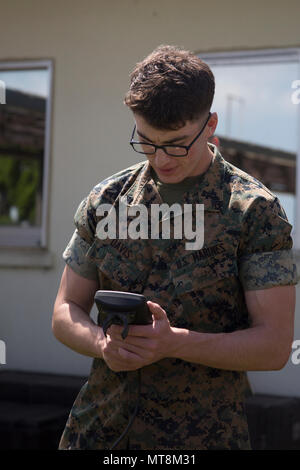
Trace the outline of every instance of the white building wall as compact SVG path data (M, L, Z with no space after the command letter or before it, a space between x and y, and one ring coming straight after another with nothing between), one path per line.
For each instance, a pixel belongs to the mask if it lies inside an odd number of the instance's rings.
M92 359L78 355L57 342L51 331L52 309L64 264L60 256L73 231L73 215L79 203L96 183L111 174L137 161L128 144L133 122L132 116L121 102L128 86L130 72L134 65L158 45L164 43L180 45L199 53L227 50L286 47L299 47L299 1L293 0L284 2L271 0L246 2L238 0L210 2L167 0L116 0L112 2L94 0L84 2L77 0L55 0L39 2L35 0L2 0L0 6L0 60L41 59L54 59L53 114L52 119L49 208L48 251L53 260L50 269L23 267L24 252L0 249L0 296L1 300L0 339L6 342L6 364L0 368L84 375L88 373ZM251 373L250 378L254 390L265 393L300 395L300 367L289 363L282 371ZM300 290L298 286L298 293L295 338L300 338ZM8 255L19 267L9 267Z

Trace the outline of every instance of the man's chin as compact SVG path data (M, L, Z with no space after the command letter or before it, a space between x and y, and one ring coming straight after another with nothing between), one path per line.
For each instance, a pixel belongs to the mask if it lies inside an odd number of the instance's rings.
M181 176L178 176L168 177L159 175L159 178L161 182L166 183L179 183L185 179Z
M156 171L159 178L162 182L169 183L177 183L183 180L184 178L177 169L174 170L168 173L167 172L163 172L158 170Z

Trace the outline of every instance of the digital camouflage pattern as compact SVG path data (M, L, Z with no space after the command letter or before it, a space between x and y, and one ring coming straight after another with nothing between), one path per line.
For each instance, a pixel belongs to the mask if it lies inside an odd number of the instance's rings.
M166 310L171 326L209 333L230 332L249 327L251 323L244 298L244 290L261 289L279 285L296 284L296 270L291 254L292 240L290 236L291 227L277 198L261 183L224 160L214 145L214 160L201 182L184 194L182 203L203 203L205 207L205 232L203 248L197 251L185 250L186 239L100 240L94 236L99 218L95 215L98 204L113 203L117 206L120 198L127 197L128 206L159 204L163 202L152 179L148 161L139 163L116 174L97 185L80 205L75 216L76 231L64 253L64 258L70 267L82 276L92 279L99 278L99 288L143 293L147 299L158 303ZM129 432L130 449L162 450L179 449L191 450L212 449L250 449L244 402L247 386L246 373L213 368L177 359L166 358L141 369L141 397L139 411ZM109 449L125 429L136 404L138 372L112 372L102 359L94 359L88 380L81 390L73 406L60 443L60 449ZM126 449L127 439L124 438L115 449Z

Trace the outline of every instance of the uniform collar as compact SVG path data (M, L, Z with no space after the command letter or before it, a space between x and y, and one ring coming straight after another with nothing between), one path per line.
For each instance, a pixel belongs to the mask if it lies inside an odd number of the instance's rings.
M214 153L214 157L210 166L204 175L203 179L196 183L193 189L184 193L182 203L191 203L204 204L205 211L214 212L222 212L223 208L223 191L224 179L225 161L218 150L213 144L209 144ZM120 198L120 202L124 203L129 207L137 206L138 204L142 204L150 208L151 204L162 204L163 202L151 175L151 165L147 159L138 176L132 185Z

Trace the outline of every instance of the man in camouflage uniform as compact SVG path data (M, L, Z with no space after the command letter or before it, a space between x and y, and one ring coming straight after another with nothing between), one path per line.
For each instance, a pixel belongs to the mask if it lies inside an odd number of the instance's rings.
M213 76L208 66L190 52L166 46L157 49L135 68L131 78L131 86L125 101L133 112L136 124L131 142L136 132L142 145L132 143L134 149L147 154L147 160L121 171L98 184L82 202L75 215L76 229L64 253L66 264L53 313L53 332L58 339L76 351L94 358L89 378L77 396L60 442L59 449L110 449L127 426L138 399L138 382L140 373L141 384L139 408L128 434L113 448L118 449L250 449L244 402L247 391L246 370L274 370L282 368L288 359L293 338L296 273L291 254L291 227L278 200L263 184L224 160L215 145L207 144L217 125L217 114L209 112L214 94ZM117 211L123 203L130 209L142 204L150 211L152 204L204 204L204 244L200 249L187 250L185 234L180 238L162 238L162 222L159 238L97 238L97 226L103 218L98 210L101 204L111 204ZM121 337L122 326L111 325L106 338L101 328L89 318L95 292L100 288L144 294L153 316L153 325L131 325L125 341ZM171 211L166 214L172 228L175 220Z

